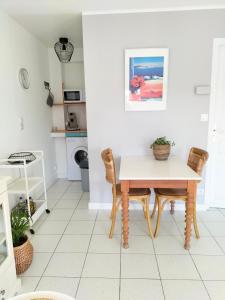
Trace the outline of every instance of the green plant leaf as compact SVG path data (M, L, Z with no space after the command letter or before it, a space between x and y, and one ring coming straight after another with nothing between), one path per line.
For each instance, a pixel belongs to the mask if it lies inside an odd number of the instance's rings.
M26 237L26 231L30 228L29 219L28 215L26 211L17 209L13 209L11 213L11 228L12 232L13 246L18 246L23 242L25 237Z
M154 145L168 145L173 146L175 145L174 141L167 140L166 136L162 136L164 137L160 137L155 140L150 146L150 148L153 148Z

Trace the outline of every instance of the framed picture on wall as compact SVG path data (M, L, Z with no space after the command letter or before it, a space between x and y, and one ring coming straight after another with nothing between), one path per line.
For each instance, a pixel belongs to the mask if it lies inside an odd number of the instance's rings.
M145 111L164 110L166 109L167 91L168 69L168 61L169 49L165 48L148 48L144 49L129 49L125 50L125 111Z

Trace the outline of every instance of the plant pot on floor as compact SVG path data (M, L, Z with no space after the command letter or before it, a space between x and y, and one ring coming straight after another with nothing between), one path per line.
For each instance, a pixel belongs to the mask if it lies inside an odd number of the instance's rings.
M27 230L31 229L30 228L29 221L29 217L27 211L22 208L23 209L17 208L12 210L11 213L11 227L13 243L14 250L14 254L17 274L20 274L24 272L28 269L32 262L33 256L33 247L28 238L26 234Z
M16 267L16 271L17 275L18 275L25 272L28 269L32 262L33 258L33 247L29 240L27 236L25 236L24 239L24 243L19 246L15 247L14 248L14 255Z
M164 145L160 145L154 144L152 148L153 148L153 153L156 160L160 160L162 161L167 160L170 154L171 147L172 146L168 144Z

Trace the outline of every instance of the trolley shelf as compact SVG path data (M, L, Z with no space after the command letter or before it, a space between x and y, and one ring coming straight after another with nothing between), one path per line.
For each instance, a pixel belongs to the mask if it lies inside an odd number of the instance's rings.
M44 155L43 151L28 151L30 150L24 152L29 152L33 153L36 159L29 163L26 163L26 158L21 158L15 159L21 162L20 164L10 164L10 161L15 161L15 160L6 158L0 159L0 169L19 169L17 173L19 173L19 176L13 176L14 180L12 182L12 178L8 180L7 188L8 194L15 195L24 195L27 200L27 204L28 212L31 213L30 206L30 202L29 198L33 195L30 195L38 188L42 188L44 193L43 200L34 200L36 204L36 209L35 213L31 216L30 221L30 230L32 234L34 231L32 228L33 224L38 220L43 212L49 213L50 212L47 207L47 198L45 178ZM28 168L33 167L35 168L36 163L40 163L41 167L41 173L40 177L31 176L33 177L28 177ZM15 170L11 170L11 173L15 174ZM1 241L1 232L0 234L0 243Z
M8 193L11 194L25 194L27 190L26 189L26 181L24 177L22 177L17 179L10 184L8 186ZM43 177L29 177L27 178L28 184L28 192L29 194L33 191L42 183L43 183Z
M2 262L6 259L6 255L4 255L0 253L0 266Z
M26 166L28 168L32 166L40 161L41 161L42 157L41 155L37 155L35 152L36 158L36 159L29 163L14 164L10 164L9 161L14 161L11 159L0 159L0 168L7 169L22 169ZM22 161L21 158L20 161Z
M0 246L6 241L6 237L4 233L0 233Z
M33 223L34 223L38 220L41 215L47 208L47 202L44 200L35 200L36 206L37 206L37 210L35 212L31 217Z

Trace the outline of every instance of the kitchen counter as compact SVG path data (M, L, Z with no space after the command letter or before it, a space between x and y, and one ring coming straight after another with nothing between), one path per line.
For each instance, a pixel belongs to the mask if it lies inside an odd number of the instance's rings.
M72 131L68 130L60 130L52 131L51 133L51 137L56 138L74 137L87 137L87 130L85 129L82 129L78 130Z

